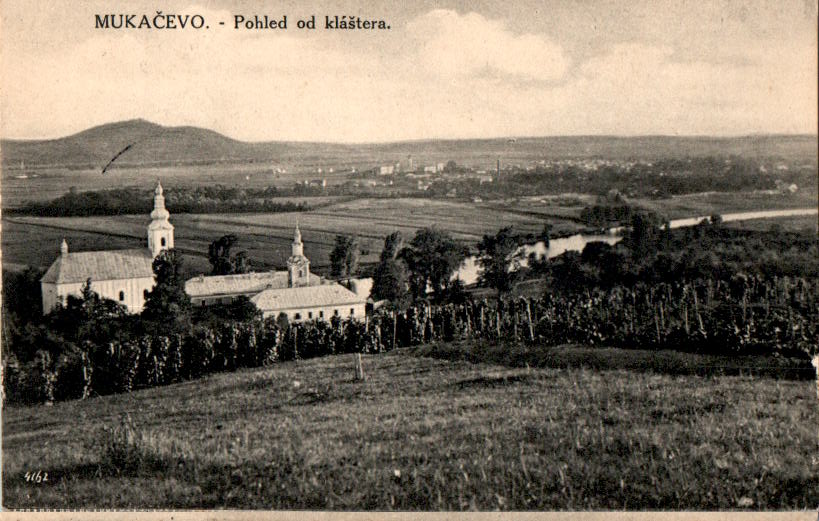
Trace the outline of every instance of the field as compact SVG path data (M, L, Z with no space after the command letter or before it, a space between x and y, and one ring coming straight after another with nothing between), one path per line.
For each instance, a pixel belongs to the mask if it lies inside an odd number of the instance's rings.
M289 171L285 173L275 173L269 165L248 164L234 165L228 164L164 167L146 167L122 169L101 175L99 169L89 169L69 170L65 168L45 168L33 173L29 172L27 178L18 178L19 172L14 170L4 173L2 180L2 208L16 208L33 201L40 202L48 201L64 195L73 187L80 191L93 190L105 190L130 187L152 190L159 178L166 189L219 185L249 189L263 189L269 186L291 189L295 183L324 177L329 185L347 181L349 174L319 174L314 171Z
M816 216L803 216L799 217L793 217L762 219L756 219L744 221L738 221L726 223L726 226L733 228L739 228L749 230L768 231L772 229L779 229L790 232L798 232L806 235L819 233L819 221Z
M814 382L747 376L703 376L666 374L680 356L632 352L626 358L645 358L646 370L617 369L620 350L605 350L597 361L612 360L610 368L587 369L576 361L563 368L516 368L419 356L436 353L434 346L363 357L367 381L355 383L352 354L283 363L268 368L219 374L197 381L121 395L35 407L7 407L3 415L4 508L227 508L371 510L703 509L809 509L819 503L819 479L816 472L816 427L819 421ZM48 482L27 483L25 473L48 472ZM119 429L124 413L131 417L118 438L103 428Z
M638 205L655 211L671 219L711 215L715 213L735 213L762 210L772 210L796 208L808 208L817 206L817 192L815 187L805 187L795 194L783 194L773 191L733 192L716 192L682 195L667 199L638 199L634 201Z
M461 202L420 199L358 199L337 203L307 212L260 214L183 214L170 216L175 229L175 246L185 254L190 273L206 272L209 268L206 256L209 243L231 232L239 237L238 249L246 250L256 269L283 268L290 253L293 231L297 223L302 231L306 254L314 267L326 269L336 233L358 235L363 249L370 252L362 256L361 263L377 261L385 236L399 229L408 241L420 227L435 225L452 233L454 237L473 247L485 233L493 233L503 225L512 225L522 233L536 233L541 231L545 222L552 222L557 233L576 230L581 226L572 220L563 220L532 212L523 212L510 208ZM53 260L63 236L67 238L73 251L115 248L140 247L144 241L148 216L128 216L67 218L11 217L3 219L3 261L9 267L28 265L47 267Z
M420 227L434 225L450 232L455 238L472 247L486 234L496 232L500 227L510 225L519 233L539 233L547 222L552 225L552 234L565 234L583 229L578 217L583 207L594 202L594 197L580 194L566 194L559 196L541 196L475 203L466 201L404 198L397 199L289 198L283 200L323 206L307 212L260 214L172 214L171 221L175 227L176 246L185 254L189 275L209 271L206 255L209 243L227 233L236 234L240 240L238 248L247 251L255 269L281 268L285 265L294 226L298 223L303 232L306 253L319 272L326 272L335 234L359 235L364 253L360 261L365 264L376 262L386 235L398 229L408 241ZM4 217L2 233L3 264L8 269L18 269L27 265L46 267L53 261L62 238L66 236L73 251L118 248L139 247L143 244L148 216L126 216L65 218ZM660 200L637 200L637 204L654 209L672 218L742 211L815 206L815 196L806 192L788 196L767 193L697 194ZM776 219L784 229L810 229L810 218ZM767 229L771 226L748 221L737 226Z

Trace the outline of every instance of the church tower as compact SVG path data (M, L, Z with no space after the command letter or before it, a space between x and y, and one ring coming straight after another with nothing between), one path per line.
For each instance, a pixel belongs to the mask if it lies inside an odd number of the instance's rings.
M162 250L174 248L174 227L168 221L170 213L166 210L162 187L158 180L155 191L154 204L154 208L150 215L152 220L148 227L148 247L155 258Z
M288 275L288 279L289 287L297 287L309 285L309 278L310 274L309 267L310 263L303 253L303 245L300 231L297 223L294 234L294 239L291 250L291 256L287 259Z

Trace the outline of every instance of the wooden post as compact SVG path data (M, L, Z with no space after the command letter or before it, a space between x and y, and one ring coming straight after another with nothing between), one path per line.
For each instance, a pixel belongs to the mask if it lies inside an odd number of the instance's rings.
M661 340L660 328L658 318L658 314L655 307L653 314L654 321L655 325L657 340L659 346L662 343Z
M529 333L529 338L530 342L534 342L534 336L532 316L530 303L529 299L525 299L528 325Z
M693 288L693 293L695 310L695 314L698 322L699 330L704 333L704 327L701 316L699 310L697 293L695 288Z
M355 380L358 381L364 381L365 377L363 369L361 353L356 353Z
M817 395L817 399L819 399L819 354L817 354L813 356L812 360L812 364L815 368L816 372L816 381Z
M396 347L397 322L397 311L393 309L393 322L392 349L394 350Z
M665 318L664 307L662 302L660 299L659 306L659 311L661 330L662 328L663 333L665 333Z

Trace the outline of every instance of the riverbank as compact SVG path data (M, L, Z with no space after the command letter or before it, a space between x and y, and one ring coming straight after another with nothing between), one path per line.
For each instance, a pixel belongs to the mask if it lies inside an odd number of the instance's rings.
M569 251L582 252L586 245L592 242L603 242L613 245L621 241L624 227L613 227L602 233L580 233L566 235L550 239L548 248L543 240L522 247L523 258L521 266L527 265L526 259L533 254L539 259L557 257ZM797 208L793 209L769 210L720 214L724 223L764 219L791 217L819 216L819 208ZM478 283L481 269L477 260L477 256L468 256L453 278L459 278L466 286ZM708 220L712 216L699 216L672 220L668 224L673 229L696 225L704 220Z

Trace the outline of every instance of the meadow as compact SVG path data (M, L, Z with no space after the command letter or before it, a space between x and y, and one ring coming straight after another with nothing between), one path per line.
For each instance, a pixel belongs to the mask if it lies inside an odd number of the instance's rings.
M585 228L579 219L582 208L595 202L595 196L579 194L564 194L559 196L542 196L475 202L452 199L404 198L360 198L294 197L281 200L312 205L314 209L304 212L230 214L175 214L170 218L176 229L175 236L176 246L186 256L186 272L192 275L209 271L206 255L209 243L230 232L240 238L238 249L247 251L255 270L285 266L294 227L297 223L303 232L306 254L318 271L326 272L335 234L359 235L362 251L361 264L376 263L386 235L398 230L408 239L420 228L434 225L449 232L458 240L473 247L484 234L494 233L502 226L510 225L521 234L539 234L548 223L554 236L575 233ZM8 269L19 269L27 265L46 268L53 260L64 236L74 251L117 248L134 248L143 246L148 217L141 215L111 216L48 218L25 216L4 217L2 223L3 264ZM809 207L816 204L816 194L805 192L787 195L766 193L720 193L694 194L658 200L635 200L634 203L673 218L753 210ZM810 218L776 219L783 228L797 230L810 229ZM749 221L734 226L768 229L771 223L762 224Z
M744 221L737 221L726 223L729 228L733 228L749 230L766 231L774 229L790 232L796 232L807 235L819 233L819 221L816 216L793 216L792 217L761 219L756 219Z
M354 355L339 355L209 376L203 379L120 395L42 406L5 408L3 416L3 483L5 508L226 508L369 510L712 509L812 509L819 501L819 478L816 469L816 426L819 420L813 381L739 376L676 374L666 370L684 356L687 363L714 364L708 357L629 352L631 359L644 358L643 369L617 365L623 350L603 350L594 369L582 365L590 350L559 357L559 363L528 367L464 361L450 355L465 346L424 346L364 357L365 382L354 380ZM40 470L49 480L32 484L24 476Z
M329 256L336 234L358 235L363 251L361 263L377 262L386 235L399 230L408 241L419 228L434 225L450 232L457 239L469 245L475 245L484 234L496 232L501 223L512 225L521 233L539 233L546 222L551 222L556 232L578 231L582 226L578 222L519 211L509 207L425 199L356 199L327 205L311 211L264 214L182 214L170 216L175 229L175 245L185 256L186 270L191 274L208 272L207 253L209 243L230 232L239 238L238 250L246 250L255 270L284 266L289 255L294 228L298 224L302 232L306 254L313 266L321 271L329 266ZM47 267L53 260L64 236L74 251L116 248L137 248L143 245L148 217L141 215L49 218L19 216L3 218L3 262L8 267L29 265Z

